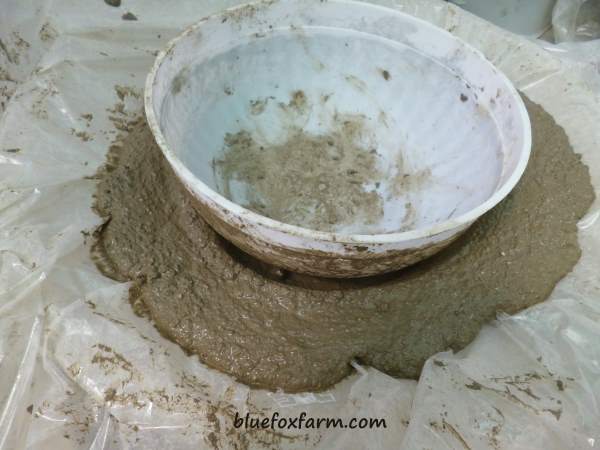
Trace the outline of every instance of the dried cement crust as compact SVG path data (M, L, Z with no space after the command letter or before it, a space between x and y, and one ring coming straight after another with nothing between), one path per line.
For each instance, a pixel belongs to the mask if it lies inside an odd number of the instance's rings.
M417 377L425 360L435 352L465 347L476 335L483 324L493 319L500 310L510 314L544 300L580 258L576 224L595 199L588 171L571 149L565 133L542 108L527 101L533 127L534 146L529 167L515 191L449 247L426 261L394 274L362 280L327 280L287 273L256 261L223 240L200 218L193 198L183 189L164 160L145 122L141 120L123 140L111 148L108 165L100 174L95 208L106 221L96 234L94 257L105 274L119 280L134 280L130 300L138 310L147 311L163 333L208 364L252 386L293 391L325 389L349 374L352 358L394 376Z

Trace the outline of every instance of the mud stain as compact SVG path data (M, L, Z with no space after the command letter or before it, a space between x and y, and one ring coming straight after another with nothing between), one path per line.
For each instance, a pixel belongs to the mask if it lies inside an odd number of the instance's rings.
M292 128L287 139L276 145L256 142L246 130L225 136L225 149L222 158L214 161L214 167L223 191L228 198L257 213L285 223L322 231L338 231L346 227L355 227L359 224L374 225L383 217L383 203L380 195L372 186L377 182L383 182L384 173L377 168L377 156L357 143L365 130L363 117L343 117L335 130L325 135L311 135L298 128ZM306 103L304 95L298 92L290 102L290 108L302 109ZM253 110L262 111L267 100L250 105ZM243 192L234 193L233 185L244 186Z

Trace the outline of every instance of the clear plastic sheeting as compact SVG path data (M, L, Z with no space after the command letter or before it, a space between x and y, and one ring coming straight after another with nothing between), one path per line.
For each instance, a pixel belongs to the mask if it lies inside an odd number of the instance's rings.
M222 449L231 448L410 449L579 449L599 447L600 432L600 242L598 202L579 227L583 258L544 304L486 326L472 345L460 352L435 355L427 363L419 382L394 379L374 370L356 365L357 372L327 392L292 395L253 390L207 367L161 336L147 319L135 316L126 298L128 286L102 277L89 257L90 233L101 222L90 209L95 182L90 178L105 159L106 151L124 123L140 112L143 82L158 49L189 24L236 1L182 0L176 4L154 0L124 0L119 8L104 3L57 0L43 4L4 0L0 17L0 86L5 86L0 126L0 449ZM595 187L600 186L600 103L593 74L585 66L491 25L443 1L382 0L378 2L415 15L451 31L482 50L524 92L554 116L590 168ZM234 427L233 420L238 415L297 417L304 411L310 418L385 418L387 429L251 430ZM128 11L138 20L122 20Z
M555 42L559 43L566 42L591 40L600 38L600 0L558 0L554 8L552 20Z

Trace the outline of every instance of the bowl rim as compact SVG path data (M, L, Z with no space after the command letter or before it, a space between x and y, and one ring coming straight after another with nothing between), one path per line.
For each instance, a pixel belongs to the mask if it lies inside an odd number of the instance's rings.
M156 76L163 62L178 43L210 20L221 18L224 14L252 6L264 5L268 7L274 0L257 0L226 8L203 18L186 28L168 43L157 55L151 70L146 78L144 93L144 108L147 121L156 142L176 174L195 197L204 196L213 202L221 209L243 219L253 225L301 238L341 244L390 244L430 238L471 224L502 201L516 186L526 169L531 153L532 141L531 122L522 98L509 78L486 58L481 51L444 29L424 20L393 8L358 0L329 0L329 3L336 3L355 7L383 9L393 14L400 15L453 40L473 53L493 69L496 75L506 86L508 92L516 101L515 117L519 118L524 127L520 157L513 171L504 183L483 203L459 216L425 227L407 231L375 234L349 234L321 231L289 224L261 215L230 200L211 188L189 170L168 146L157 119L154 109L153 95ZM297 2L302 0L291 0Z

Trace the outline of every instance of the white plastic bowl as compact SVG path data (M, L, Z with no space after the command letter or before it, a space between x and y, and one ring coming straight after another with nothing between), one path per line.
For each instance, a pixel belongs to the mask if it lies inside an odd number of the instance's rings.
M342 0L281 0L247 4L204 19L173 40L158 57L145 86L145 109L150 128L170 165L196 199L202 215L221 235L255 257L290 270L326 277L362 277L396 270L421 260L448 245L483 214L499 203L516 185L527 165L531 146L530 122L524 104L512 84L479 52L443 30L400 12L371 4ZM360 143L377 150L378 165L388 176L377 187L385 214L370 228L363 223L341 225L335 232L318 231L279 222L245 208L223 196L213 162L223 157L225 135L245 130L266 144L283 142L292 125L314 135L328 134L340 115L364 115L368 142ZM300 90L308 106L305 111L291 114L282 107ZM253 186L238 186L230 197L236 199ZM258 99L269 99L258 115L252 108ZM398 179L407 179L409 188L397 189Z

